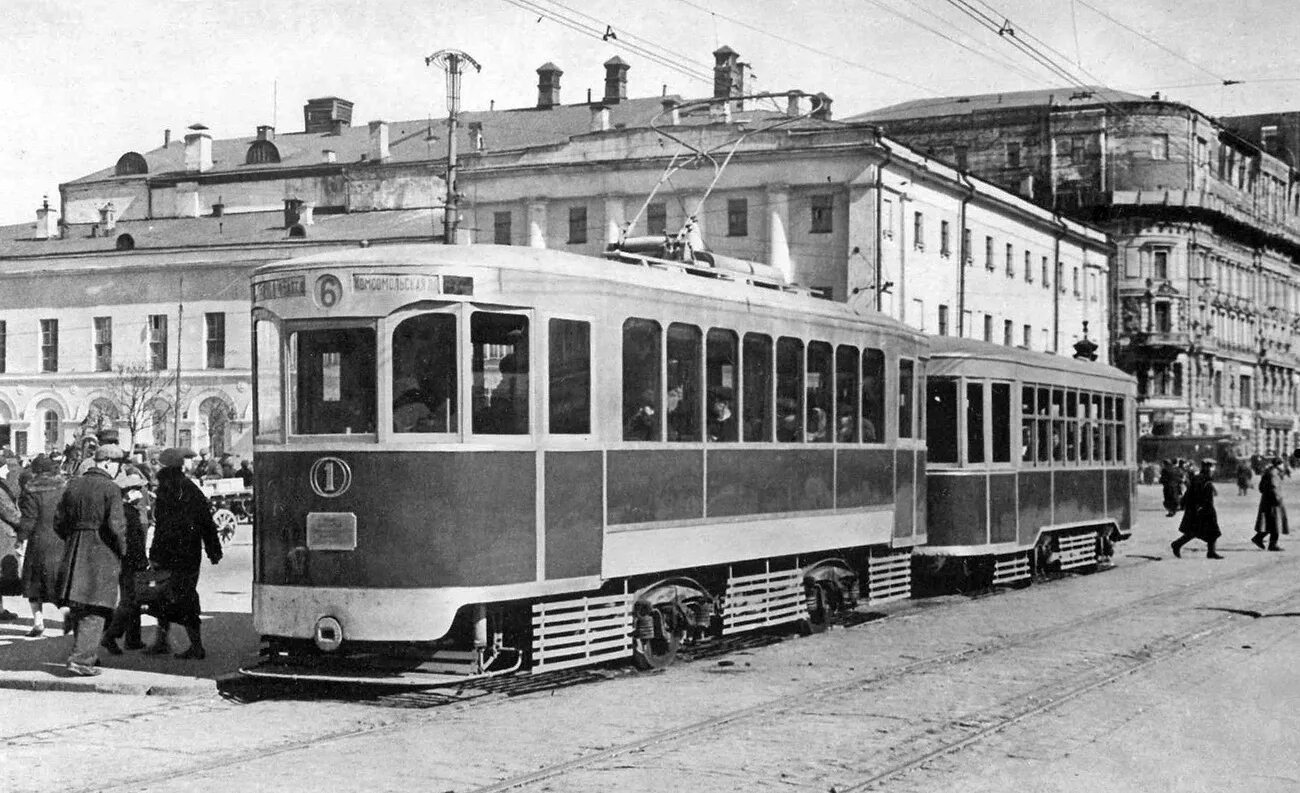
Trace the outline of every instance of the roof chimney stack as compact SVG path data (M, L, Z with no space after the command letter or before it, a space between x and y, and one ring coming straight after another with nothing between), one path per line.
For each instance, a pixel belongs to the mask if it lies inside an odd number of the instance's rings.
M381 162L389 158L389 128L386 121L370 121L369 126L369 160Z
M670 124L675 126L680 124L680 112L678 108L678 102L674 99L666 98L661 101L663 113L668 116L668 120Z
M273 138L275 131L273 126L267 125L258 125L256 134L257 140L269 140Z
M832 98L824 92L819 92L815 97L815 108L811 115L812 118L824 121L830 121L832 118Z
M551 62L547 62L536 70L539 77L537 109L549 109L560 104L560 78L563 72L560 68Z
M342 127L351 126L353 102L336 97L324 97L309 100L304 107L304 124L306 133L328 133L339 134Z
M195 124L190 127L191 132L185 136L185 171L190 172L205 172L211 170L213 166L212 153L212 139L205 126L201 124Z
M714 75L714 99L722 99L732 97L739 97L744 95L744 64L739 61L739 54L728 46L725 45L714 51L715 60ZM743 102L738 101L734 103L736 110L743 110Z
M797 92L792 91L787 94L787 109L786 114L790 116L798 116L802 113L801 104L801 95Z
M171 140L171 129L167 127L164 131L164 143L163 145L165 149L170 144Z
M58 212L49 207L48 197L44 197L42 206L36 210L37 219L35 233L35 239L46 240L59 237L58 218Z
M108 236L115 230L116 212L115 206L111 201L99 209L100 218L99 229L101 236Z
M615 56L604 63L605 71L605 92L602 103L607 106L616 104L627 99L627 72L631 66L617 56Z
M600 104L591 104L591 117L590 132L597 132L608 131L610 126L610 116L609 109Z
M482 122L475 121L468 124L468 131L472 150L477 152L484 150L484 139Z

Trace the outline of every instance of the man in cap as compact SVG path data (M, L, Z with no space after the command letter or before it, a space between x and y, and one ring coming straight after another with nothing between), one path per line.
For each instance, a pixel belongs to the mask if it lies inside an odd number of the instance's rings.
M120 471L125 454L116 443L97 447L94 457L94 466L70 482L61 499L55 515L54 529L65 542L58 587L59 605L68 607L75 637L73 650L68 661L68 668L74 675L89 676L97 675L98 649L106 623L118 601L120 567L126 551L126 526L121 491L114 480Z
M14 563L9 573L16 577L20 572L17 562L19 554L18 534L21 521L21 512L18 506L18 498L20 491L9 483L11 473L16 473L20 466L20 461L7 446L0 450L0 565L6 557L11 557ZM4 608L2 595L0 598L0 621L11 621L19 618L16 614Z
M1280 457L1274 456L1268 463L1261 475L1259 486L1260 498L1252 541L1257 547L1271 551L1281 551L1279 544L1279 533L1289 533L1287 515L1280 489L1282 474L1282 461ZM1268 542L1267 547L1264 542L1267 537Z

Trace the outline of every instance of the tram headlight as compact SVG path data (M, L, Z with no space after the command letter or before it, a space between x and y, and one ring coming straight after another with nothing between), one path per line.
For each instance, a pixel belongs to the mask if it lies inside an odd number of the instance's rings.
M340 621L333 617L327 616L319 619L316 623L313 636L314 642L319 649L325 652L334 652L341 646L343 639L343 631Z

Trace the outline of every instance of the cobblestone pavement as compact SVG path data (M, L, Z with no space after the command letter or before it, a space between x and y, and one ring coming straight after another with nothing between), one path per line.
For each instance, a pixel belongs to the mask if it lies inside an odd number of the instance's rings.
M1220 497L1225 561L1213 562L1191 545L1177 561L1167 551L1176 521L1163 517L1156 489L1143 488L1134 541L1121 545L1114 569L976 599L942 598L890 606L885 619L681 665L654 675L616 674L598 683L516 696L488 695L436 708L376 707L401 700L278 698L244 704L207 697L184 700L0 691L0 791L456 790L511 789L569 791L647 790L1130 791L1263 791L1296 789L1300 760L1290 751L1297 686L1289 670L1300 640L1300 555L1261 553L1248 543L1254 498ZM98 765L68 761L85 756L104 758Z

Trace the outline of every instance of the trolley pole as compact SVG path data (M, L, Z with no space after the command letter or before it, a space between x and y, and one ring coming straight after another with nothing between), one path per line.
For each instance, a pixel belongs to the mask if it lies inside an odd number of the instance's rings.
M445 71L446 77L448 115L448 149L446 175L446 195L444 205L444 244L455 244L458 225L458 195L456 185L457 151L457 118L459 110L461 66L463 62L473 66L476 72L481 70L481 66L468 54L459 50L446 49L440 50L425 58L426 65L437 65Z

